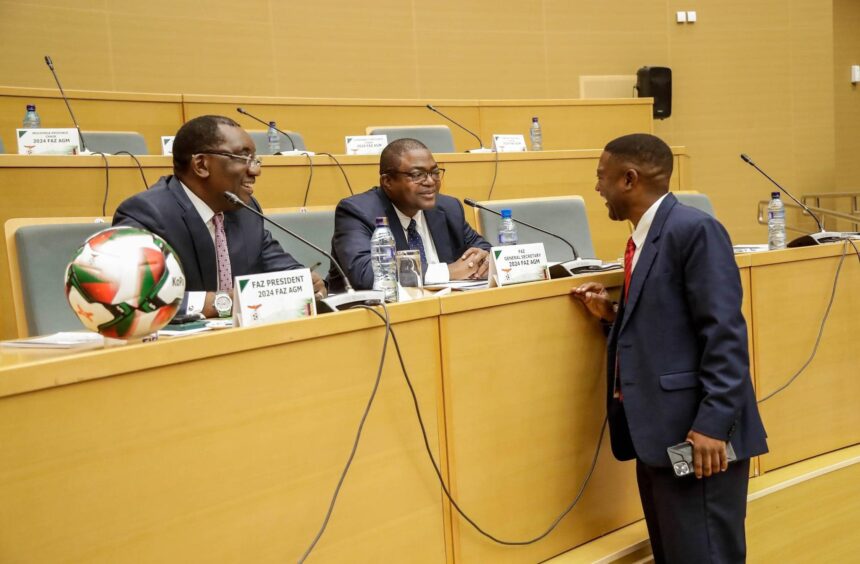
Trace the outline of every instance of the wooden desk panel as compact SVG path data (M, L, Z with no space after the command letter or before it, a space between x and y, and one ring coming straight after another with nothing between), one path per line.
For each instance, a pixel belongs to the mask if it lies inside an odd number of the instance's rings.
M605 413L605 338L599 325L568 293L574 282L569 279L442 298L441 329L446 422L453 494L461 506L481 527L504 540L523 540L540 535L576 496L591 463ZM537 562L641 518L633 464L616 462L610 453L607 430L597 467L581 502L546 539L525 547L503 547L479 535L470 525L452 511L455 561L467 562ZM613 272L599 278L620 285L623 276Z
M79 355L64 359L0 368L0 561L185 562L245 561L270 562L296 561L317 532L346 459L375 378L384 331L375 315L357 312ZM440 488L428 462L412 406L391 344L381 385L355 459L326 532L311 559L315 562L444 562L446 546ZM436 456L446 465L436 417L441 400L437 300L392 306L395 324ZM69 383L57 387L51 378Z
M763 472L860 442L860 388L853 384L860 376L855 337L860 329L860 293L860 267L850 245L842 267L835 298L818 351L809 366L788 388L760 405L771 453L760 458ZM829 300L843 245L832 244L823 246L772 252L752 256L751 278L754 351L758 397L763 397L786 383L810 357Z

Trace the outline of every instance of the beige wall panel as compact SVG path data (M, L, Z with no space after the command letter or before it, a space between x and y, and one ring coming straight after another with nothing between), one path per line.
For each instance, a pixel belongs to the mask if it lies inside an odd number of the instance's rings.
M860 85L852 85L849 80L851 65L860 65L860 35L857 31L860 27L860 4L855 0L833 0L834 18L834 67L833 71L834 79L836 162L834 188L839 191L860 191L860 161L857 157L860 153L860 137L857 133L860 129Z
M855 337L860 328L860 318L855 314L860 303L860 267L849 246L849 254L845 257L834 302L815 358L802 374L785 390L761 404L760 408L768 434L770 453L761 457L762 469L767 471L810 457L860 442L860 412L856 408L860 398L860 388L840 384L847 375L856 379L860 372L858 368ZM753 258L751 277L757 394L760 398L781 387L802 367L812 353L830 295L841 250L840 245L828 245L823 247L788 250Z
M182 364L139 370L98 380L0 399L0 433L5 452L0 463L0 560L7 562L35 561L138 562L273 562L296 561L316 534L353 442L355 431L373 386L384 330L366 329L289 343L290 323L205 338L203 342L162 343L139 350L167 358L183 355L176 348L196 349L200 356ZM386 368L355 459L326 532L311 558L317 562L443 562L446 555L440 489L429 462L393 349L390 345ZM435 455L439 457L437 418L440 363L436 316L395 324ZM227 352L209 357L205 349ZM320 326L323 319L307 321Z
M609 0L597 3L586 0L542 0L546 31L569 33L575 35L592 32L602 33L604 38L603 44L611 43L619 39L617 35L633 29L648 29L661 30L666 26L669 16L665 0L636 1L624 0Z
M55 83L50 72L43 59L44 55L51 55L64 89L116 90L110 53L114 42L108 30L104 12L96 10L101 2L94 0L73 3L58 1L38 3L1 0L0 5L0 35L3 39L2 55L0 59L0 82L4 85L35 87L53 87ZM19 121L23 118L22 110Z
M331 2L270 2L277 90L266 88L264 93L268 95L319 97L421 98L415 55L415 34L411 4L392 0L369 3L341 1Z

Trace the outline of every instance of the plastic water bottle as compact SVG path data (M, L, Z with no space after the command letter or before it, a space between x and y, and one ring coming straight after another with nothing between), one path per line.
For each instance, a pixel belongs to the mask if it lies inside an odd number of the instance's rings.
M39 116L36 110L36 106L32 104L28 104L26 108L26 112L23 121L23 129L33 129L41 127L41 121Z
M771 250L782 249L786 248L785 208L780 196L780 192L772 192L772 198L768 205L768 248Z
M511 209L502 209L501 212L502 219L501 219L498 231L499 246L517 245L518 241L518 238L516 225L512 218Z
M542 151L542 134L541 127L539 122L538 117L533 117L532 122L530 127L530 131L531 151Z
M268 148L270 154L275 155L281 151L279 133L275 128L276 126L276 122L270 120L267 134Z
M396 246L392 232L389 226L387 217L377 217L375 221L376 227L371 239L371 255L374 277L373 290L384 292L384 301L391 302L397 301L397 285L395 255Z

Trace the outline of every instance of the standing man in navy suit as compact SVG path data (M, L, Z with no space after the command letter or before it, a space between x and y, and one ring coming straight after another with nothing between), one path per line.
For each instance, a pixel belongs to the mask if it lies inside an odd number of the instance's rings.
M585 283L572 291L591 313L609 325L607 407L613 453L621 461L635 458L640 495L656 562L744 562L746 553L744 526L750 457L767 452L766 438L750 380L747 329L741 310L742 288L729 236L721 224L710 215L679 203L668 191L674 158L668 145L653 135L632 134L615 139L606 146L598 164L596 189L605 200L611 220L630 220L635 227L625 254L625 283L618 303L613 303L601 283ZM695 476L675 477L665 449L686 440L692 444ZM730 442L739 460L727 463L726 444Z
M332 242L332 255L341 264L355 289L372 289L374 278L371 261L371 238L374 231L376 217L387 217L396 243L396 250L415 249L421 251L426 283L443 283L453 280L486 278L489 266L487 253L491 247L465 220L462 206L456 199L439 193L444 170L439 168L429 149L419 141L409 138L392 141L380 154L380 185L360 194L344 199L338 204L335 214L335 231ZM336 292L344 290L344 280L333 266L329 274L329 290Z

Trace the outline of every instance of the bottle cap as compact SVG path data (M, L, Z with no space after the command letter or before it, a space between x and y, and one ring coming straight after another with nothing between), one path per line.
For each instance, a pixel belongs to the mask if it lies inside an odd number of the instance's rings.
M538 121L538 117L532 117L532 121L533 123L537 123Z
M270 121L269 123L269 127L272 128L274 128L276 126L276 122L274 121Z
M772 200L773 199L780 199L780 192L776 191L775 191L771 193Z
M382 216L375 219L375 223L376 227L387 226L388 226L388 218L386 217Z
M502 209L501 211L501 215L503 219L510 219L511 217L511 210L509 209Z
M36 110L36 106L33 104L28 104L27 107L27 111L34 111Z

